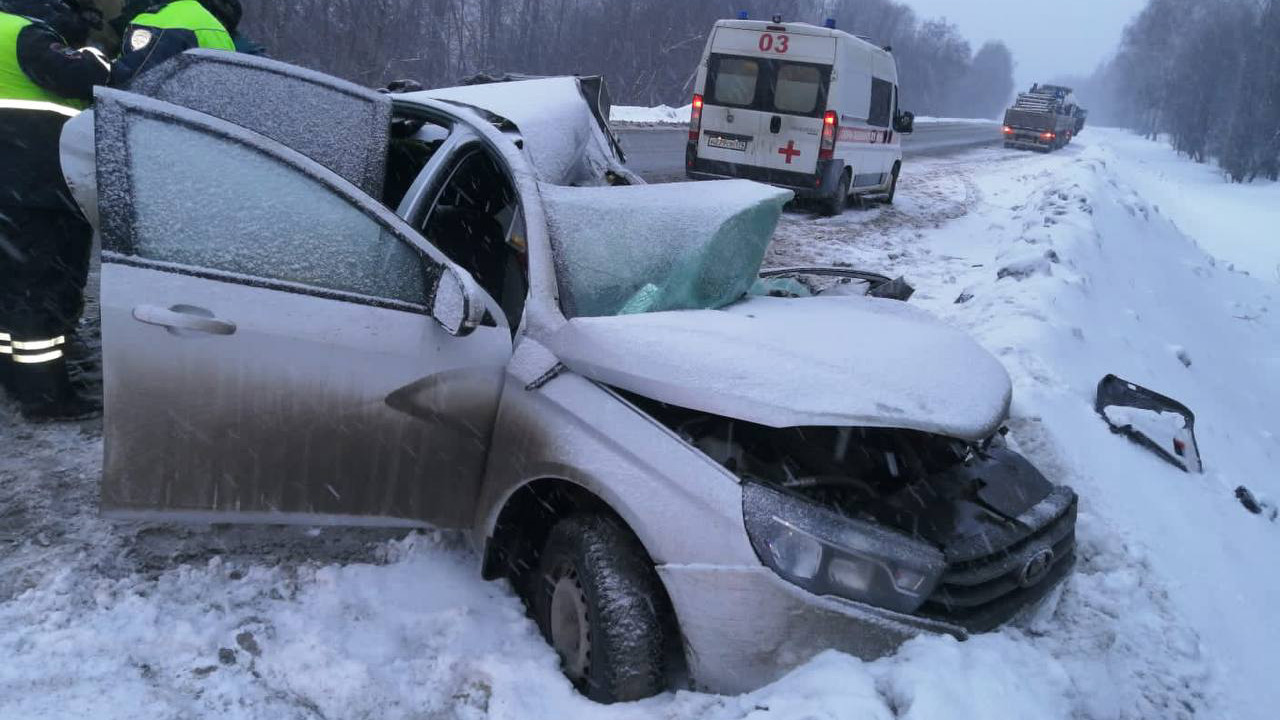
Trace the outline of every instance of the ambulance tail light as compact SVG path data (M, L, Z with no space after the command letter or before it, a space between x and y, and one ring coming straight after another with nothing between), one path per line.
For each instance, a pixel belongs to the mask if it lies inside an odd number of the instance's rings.
M689 142L696 143L699 141L703 106L704 104L703 96L699 94L693 95L689 132Z
M823 126L820 147L818 156L820 160L829 160L834 158L836 142L839 131L838 120L838 114L834 111L827 111L823 119Z

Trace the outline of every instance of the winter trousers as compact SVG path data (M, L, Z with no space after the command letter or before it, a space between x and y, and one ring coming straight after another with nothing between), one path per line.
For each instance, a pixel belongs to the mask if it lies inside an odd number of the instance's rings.
M75 211L0 206L0 378L22 403L36 403L49 400L66 390L67 370L63 350L67 337L76 327L84 306L84 291L88 276L93 228Z

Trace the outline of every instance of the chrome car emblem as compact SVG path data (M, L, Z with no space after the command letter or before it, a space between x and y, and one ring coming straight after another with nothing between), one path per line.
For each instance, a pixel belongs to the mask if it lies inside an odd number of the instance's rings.
M1033 554L1024 565L1019 576L1019 582L1022 587L1029 588L1039 583L1047 576L1055 557L1053 550L1046 548Z

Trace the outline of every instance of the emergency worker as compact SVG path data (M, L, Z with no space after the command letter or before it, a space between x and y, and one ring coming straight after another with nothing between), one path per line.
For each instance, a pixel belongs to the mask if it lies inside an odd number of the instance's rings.
M151 0L134 0L125 7L120 19L123 24L122 39L122 53L114 65L111 83L116 86L125 85L137 75L189 49L200 48L236 51L236 43L233 37L243 14L239 0L171 0L167 2Z
M23 415L34 422L79 419L99 414L100 402L83 394L70 380L65 353L83 307L83 295L93 234L70 195L61 172L59 145L62 125L91 101L94 86L108 82L110 69L105 57L93 50L77 50L102 16L72 0L0 0L0 384L19 404Z

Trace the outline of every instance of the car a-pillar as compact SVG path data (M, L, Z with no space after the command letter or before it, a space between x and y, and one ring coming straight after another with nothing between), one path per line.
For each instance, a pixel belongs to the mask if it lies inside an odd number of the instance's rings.
M649 554L626 522L600 498L572 482L549 478L530 482L513 493L501 510L484 551L482 574L485 579L508 578L545 638L560 657L563 671L582 694L594 701L606 703L638 700L658 694L682 681L687 672L682 639L672 605Z

